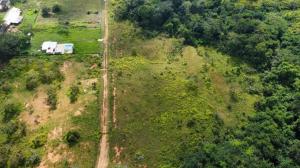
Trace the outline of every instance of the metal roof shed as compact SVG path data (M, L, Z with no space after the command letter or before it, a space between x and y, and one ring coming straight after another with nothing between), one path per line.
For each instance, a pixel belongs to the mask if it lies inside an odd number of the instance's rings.
M13 24L17 24L21 23L21 22L23 18L21 15L21 13L22 13L20 9L14 7L10 9L5 16L4 19L5 24L9 25Z

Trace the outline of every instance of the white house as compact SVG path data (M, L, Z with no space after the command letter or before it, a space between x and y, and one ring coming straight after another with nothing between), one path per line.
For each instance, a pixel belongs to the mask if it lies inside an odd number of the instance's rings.
M42 51L46 52L48 54L55 54L55 50L57 46L57 42L47 41L45 42L43 42L42 47Z
M10 0L0 0L0 11L4 11L8 9L10 6Z
M43 51L48 54L72 54L74 49L74 44L71 43L59 44L57 42L47 41L45 42L43 42L42 47L42 51Z
M21 22L23 18L21 15L21 13L22 13L20 9L14 7L10 9L6 14L4 18L4 22L6 25L17 24L21 23Z

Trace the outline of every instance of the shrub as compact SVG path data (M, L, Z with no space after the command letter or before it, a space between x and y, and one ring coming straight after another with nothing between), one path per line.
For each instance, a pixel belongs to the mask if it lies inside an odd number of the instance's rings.
M38 73L34 71L30 71L28 74L26 81L26 89L29 90L34 90L39 84L39 82Z
M33 154L28 158L26 162L26 166L35 166L39 164L40 162L40 157L35 153Z
M230 96L230 100L233 102L238 102L239 98L237 92L233 89L231 88L229 92Z
M12 89L12 86L9 84L7 83L5 83L1 85L1 90L6 94L7 94L11 93Z
M53 13L57 13L61 12L61 6L57 4L55 4L54 6L53 4L52 11Z
M26 127L25 123L21 122L17 122L15 126L16 126L15 130L9 137L9 141L10 141L14 142L18 140L26 135Z
M76 131L68 131L66 135L64 137L65 142L70 146L72 146L76 144L76 142L77 144L80 138L80 134Z
M15 103L8 103L4 106L4 110L3 121L5 121L6 122L10 120L21 112L21 106L19 104Z
M34 137L36 138L32 140L32 145L31 145L33 149L39 148L45 145L46 141L47 141L47 137L45 135L41 135L36 137Z
M0 148L0 166L1 168L5 168L7 164L9 154L7 153L9 153L9 149L10 149L8 145L1 145Z
M28 48L30 44L29 41L30 39L22 33L7 33L3 34L0 34L0 62L4 62L7 61L13 57L21 54Z
M50 106L50 110L55 110L57 107L57 96L56 89L54 87L50 87L47 92L47 96L48 96L47 100L47 104Z
M55 67L52 67L52 68L48 70L40 69L39 71L39 75L40 81L44 84L50 84L55 80L59 80L59 81L63 80L63 76L59 70Z
M42 10L42 17L46 17L45 18L50 16L50 8L46 7L43 7Z
M77 101L79 93L80 93L79 87L76 85L75 85L71 86L71 87L68 95L71 103L73 103Z
M69 35L69 29L67 25L60 25L58 28L57 32L58 34Z
M10 156L8 163L8 167L13 168L17 168L22 167L25 163L26 159L25 161L25 158L21 152L19 151L20 152L12 153Z

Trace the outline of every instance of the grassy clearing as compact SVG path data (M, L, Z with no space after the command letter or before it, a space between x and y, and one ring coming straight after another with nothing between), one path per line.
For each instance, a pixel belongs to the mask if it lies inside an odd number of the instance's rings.
M110 52L114 57L111 62L111 68L115 81L114 85L117 89L117 119L116 128L112 127L111 148L112 167L119 162L130 167L146 166L151 167L168 167L169 161L174 163L180 154L179 150L182 143L188 144L187 148L193 148L194 144L202 141L206 142L213 141L214 135L218 132L225 132L224 130L242 126L250 115L254 114L253 103L260 97L248 93L260 87L258 83L254 88L249 88L249 82L256 84L258 77L250 72L252 68L210 48L204 47L195 48L187 46L182 48L180 40L159 37L155 39L139 40L135 29L127 28L133 32L112 32L116 36L121 36L119 41L112 41L112 47L123 55ZM123 44L127 45L125 37L138 38L124 51ZM124 148L119 157L115 157L115 147ZM122 26L129 26L124 23Z
M35 52L40 49L42 42L46 40L49 41L58 41L59 43L70 42L74 43L75 47L75 53L80 54L96 54L100 53L101 49L100 44L97 40L99 39L99 35L101 34L100 29L96 29L83 27L71 26L67 28L63 28L60 26L55 26L53 27L35 27L34 30L34 37L32 40L32 52Z

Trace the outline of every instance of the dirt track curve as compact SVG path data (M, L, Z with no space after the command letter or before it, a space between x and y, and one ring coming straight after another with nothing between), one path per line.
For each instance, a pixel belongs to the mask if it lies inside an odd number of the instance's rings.
M107 0L105 0L105 4L103 12L104 30L104 35L103 42L104 46L103 59L103 77L102 75L103 81L103 100L102 109L100 117L101 123L101 134L102 136L100 141L99 150L98 160L97 161L96 168L107 168L109 163L109 151L108 130L108 125L109 101L109 97L108 93L109 88L108 73L108 27Z

